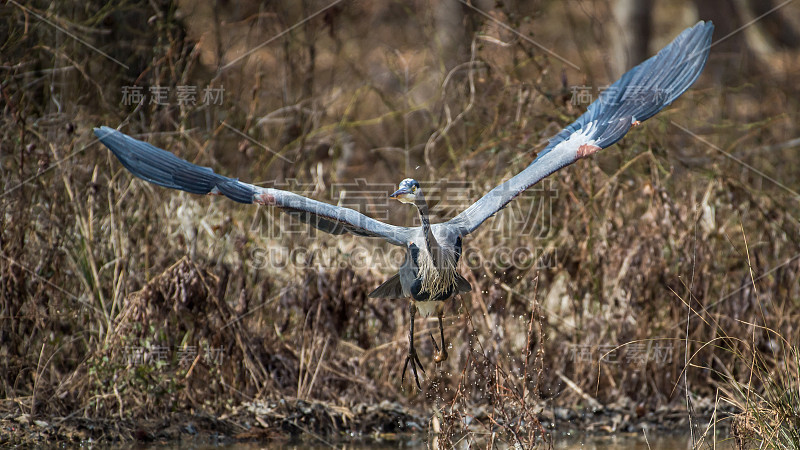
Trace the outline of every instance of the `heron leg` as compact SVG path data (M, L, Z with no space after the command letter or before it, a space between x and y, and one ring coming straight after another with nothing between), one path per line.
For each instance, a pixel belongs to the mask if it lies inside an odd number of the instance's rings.
M424 369L418 357L414 344L414 320L417 308L412 300L409 307L410 322L409 337L409 351L404 366L401 378L401 383L405 382L404 381L406 371L410 363L411 367L417 387L421 390L421 386L419 381L417 369L418 368L424 373L425 373Z
M437 352L434 358L435 363L440 363L448 359L448 354L446 350L447 345L445 341L443 326L443 311L438 314L438 321L441 339L441 350L435 344L435 339L434 344L436 348Z

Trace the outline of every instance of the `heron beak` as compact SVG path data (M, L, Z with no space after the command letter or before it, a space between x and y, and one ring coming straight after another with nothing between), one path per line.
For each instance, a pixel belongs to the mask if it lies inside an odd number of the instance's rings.
M388 197L398 200L403 203L414 203L415 196L409 189L405 188L401 188L396 191Z

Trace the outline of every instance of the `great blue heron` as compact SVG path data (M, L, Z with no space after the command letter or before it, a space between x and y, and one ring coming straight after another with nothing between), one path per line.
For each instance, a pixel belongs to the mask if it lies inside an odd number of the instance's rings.
M442 341L434 360L441 362L447 358L442 319L444 302L457 294L470 291L472 286L456 271L462 248L462 239L471 233L523 191L554 172L615 143L633 127L651 117L673 101L692 85L702 71L708 56L713 24L700 22L681 34L657 54L629 71L602 93L577 120L553 137L532 163L518 174L496 187L454 218L444 223L430 224L428 216L428 207L419 182L409 178L402 180L391 197L417 207L421 221L421 227L404 227L387 224L366 216L354 210L324 203L282 190L260 187L216 174L211 168L194 165L167 152L108 127L94 129L95 134L134 175L155 184L192 193L223 195L238 202L275 206L294 213L304 222L331 234L349 233L360 236L377 237L407 249L405 260L397 273L369 295L378 298L410 298L409 350L404 365L401 384L410 363L418 389L420 387L417 368L424 371L414 346L414 319L417 309L424 315L437 314Z

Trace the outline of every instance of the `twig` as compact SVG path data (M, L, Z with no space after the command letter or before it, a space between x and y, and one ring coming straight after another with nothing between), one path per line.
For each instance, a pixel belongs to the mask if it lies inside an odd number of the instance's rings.
M590 407L595 410L599 410L603 408L602 404L597 400L588 394L583 390L574 382L565 376L561 371L555 371L556 375L571 389L575 392L582 398L589 403Z

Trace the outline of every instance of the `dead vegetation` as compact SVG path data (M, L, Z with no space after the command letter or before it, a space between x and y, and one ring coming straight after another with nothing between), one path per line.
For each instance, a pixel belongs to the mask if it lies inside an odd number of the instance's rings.
M788 354L775 353L776 335L796 349L800 285L796 144L798 109L797 52L775 53L760 79L722 77L730 55L714 54L700 83L671 107L615 147L558 174L468 240L462 271L476 290L450 306L446 322L450 359L437 368L428 360L424 393L399 385L408 332L405 302L368 299L366 295L400 264L390 248L370 240L322 235L273 211L165 190L132 178L91 135L92 126L124 124L123 130L220 172L352 207L392 223L409 223L413 217L383 201L394 183L408 174L426 183L442 220L528 164L550 136L580 114L587 105L572 103L571 86L599 87L613 80L603 72L603 34L591 25L608 12L600 1L581 11L562 9L559 2L533 1L527 10L499 6L491 14L582 66L580 73L465 6L466 42L437 41L436 2L398 2L385 6L342 2L294 28L290 27L327 6L317 1L265 6L254 3L209 10L183 2L85 2L80 6L36 1L2 8L0 187L0 386L3 429L42 418L51 427L88 419L126 425L116 437L152 436L148 419L218 417L227 435L277 429L317 434L432 432L447 446L461 441L536 444L558 423L586 424L603 408L629 418L604 424L606 431L633 430L639 420L685 427L687 390L699 415L713 412L719 386L735 381L758 393L766 386L741 363L765 352L764 371L784 366ZM431 355L435 321L417 323L420 355ZM687 25L674 10L663 12L664 41ZM149 100L123 104L124 87L141 86ZM197 86L195 105L178 102L178 86ZM206 88L225 88L222 105L201 102ZM170 88L167 104L150 103L151 86ZM534 212L522 233L513 218ZM720 408L719 427L728 427L728 409ZM104 430L76 435L111 438ZM747 417L737 429L751 430Z

